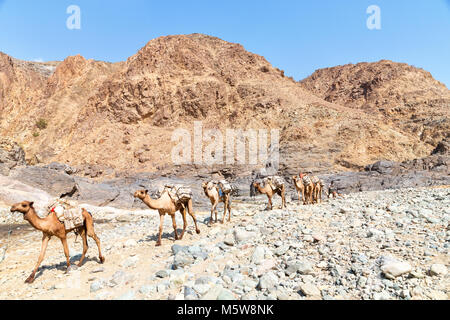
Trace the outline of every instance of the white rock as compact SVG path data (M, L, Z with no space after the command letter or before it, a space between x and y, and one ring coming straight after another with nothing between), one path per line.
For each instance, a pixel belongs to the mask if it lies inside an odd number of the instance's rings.
M389 262L381 267L381 269L387 278L392 279L393 279L404 274L411 272L412 268L410 264L406 262Z
M300 290L305 296L320 297L321 295L321 293L319 289L313 284L309 283L305 283L305 284L300 285Z
M445 276L448 272L447 268L445 265L441 264L433 264L430 269L429 272L431 276Z

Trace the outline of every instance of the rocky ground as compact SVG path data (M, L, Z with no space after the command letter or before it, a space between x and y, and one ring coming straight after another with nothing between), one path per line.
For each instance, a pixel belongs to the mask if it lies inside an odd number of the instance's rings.
M98 263L96 244L89 240L88 260L79 268L73 267L67 273L62 246L56 238L50 242L46 257L33 284L29 285L24 283L37 259L40 248L41 234L24 225L20 214L11 215L5 206L0 212L0 299L297 299L448 299L450 292L448 269L450 232L448 226L450 214L450 187L362 192L348 195L343 198L325 201L316 206L300 206L292 200L286 209L265 210L266 199L260 197L254 202L234 202L232 223L207 225L209 215L206 211L197 213L201 234L197 235L190 219L188 231L183 240L174 242L171 221L166 216L162 247L155 247L158 219L157 212L149 210L126 211L112 208L89 207L96 220L96 231L101 239L106 262L102 265ZM76 262L81 253L81 241L71 234L69 241L72 262ZM13 231L5 254L10 225ZM183 224L178 216L178 229ZM275 204L281 204L278 197Z

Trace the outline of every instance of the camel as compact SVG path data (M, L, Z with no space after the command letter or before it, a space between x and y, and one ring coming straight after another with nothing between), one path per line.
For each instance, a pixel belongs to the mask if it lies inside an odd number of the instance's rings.
M272 210L272 198L274 194L278 194L282 199L282 204L281 208L286 208L285 195L285 189L284 185L280 188L273 190L271 186L267 183L266 182L263 188L259 182L254 182L253 184L257 191L258 190L261 194L265 194L268 198L268 204L269 210Z
M224 224L226 216L227 211L227 207L229 215L228 222L232 221L231 220L231 197L230 193L223 193L221 197L218 190L215 186L211 188L210 185L212 183L203 182L202 187L206 196L208 197L211 202L212 207L211 210L211 217L208 224L210 226L213 220L213 212L215 212L215 221L217 224L217 207L219 203L224 203L224 211L223 218L221 223Z
M305 205L309 204L307 203L313 204L313 198L314 186L310 178L302 173L300 173L299 176L304 186L304 199L303 204Z
M94 224L92 216L89 212L82 208L83 225L79 227L70 230L66 230L64 224L58 220L55 212L51 212L46 218L40 218L36 213L33 207L33 202L24 201L13 205L10 210L12 212L21 212L24 216L24 220L28 221L35 229L42 231L43 235L42 242L42 246L38 261L30 276L26 279L26 283L30 283L34 282L36 273L44 258L49 240L54 236L58 237L62 243L67 262L67 268L69 268L71 264L70 263L69 250L67 242L67 233L74 231L80 235L83 241L83 251L78 266L81 266L84 260L88 247L87 236L93 238L96 242L98 249L100 263L104 263L105 259L101 252L100 240L95 233L94 228Z
M167 191L164 191L159 199L153 200L148 193L148 190L139 190L135 192L134 197L138 198L144 202L149 208L154 210L158 210L160 217L160 222L158 239L155 246L161 246L161 242L163 227L164 218L166 214L170 215L172 219L175 237L175 240L181 240L183 237L187 226L186 215L186 209L192 218L194 222L197 234L200 233L193 208L192 198L184 203L181 202L177 203L174 202ZM178 236L175 215L178 210L181 213L183 218L183 230L179 238Z
M301 178L300 180L297 176L293 176L292 178L294 183L294 185L298 195L299 204L301 204L300 195L301 192L303 204L305 204L305 187Z
M322 196L323 186L323 182L317 177L312 175L311 180L313 184L313 202L317 203L317 204L322 202Z

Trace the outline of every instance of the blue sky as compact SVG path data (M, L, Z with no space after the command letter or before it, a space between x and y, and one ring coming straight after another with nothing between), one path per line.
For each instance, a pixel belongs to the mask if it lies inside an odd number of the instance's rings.
M213 35L228 41L240 43L248 50L263 56L276 67L285 70L286 74L298 80L308 76L316 69L349 63L387 59L411 64L431 72L434 77L450 87L450 0L411 1L401 0L332 0L312 1L290 0L283 1L265 0L218 1L208 0L174 1L133 0L121 1L87 0L50 0L46 1L16 0L0 0L0 50L14 57L26 60L61 60L70 55L80 54L87 58L114 62L124 60L135 53L150 40L163 35L197 33ZM65 12L70 5L78 5L81 10L81 30L70 30L65 26L69 15ZM381 30L369 30L365 24L369 16L366 11L371 4L381 8Z

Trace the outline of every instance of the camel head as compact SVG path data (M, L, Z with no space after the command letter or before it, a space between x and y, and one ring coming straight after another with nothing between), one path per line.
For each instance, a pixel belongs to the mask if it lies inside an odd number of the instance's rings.
M134 195L135 198L138 198L142 200L148 195L148 190L139 190L135 192Z
M208 183L206 182L202 182L202 188L205 189L207 188Z
M23 201L23 202L15 204L11 207L10 211L13 212L21 212L22 214L26 214L33 206L34 202Z
M293 177L292 175L292 179L295 181L297 181L297 177L298 178L295 174Z
M255 181L254 183L253 181L253 186L256 188L260 186L260 183Z

